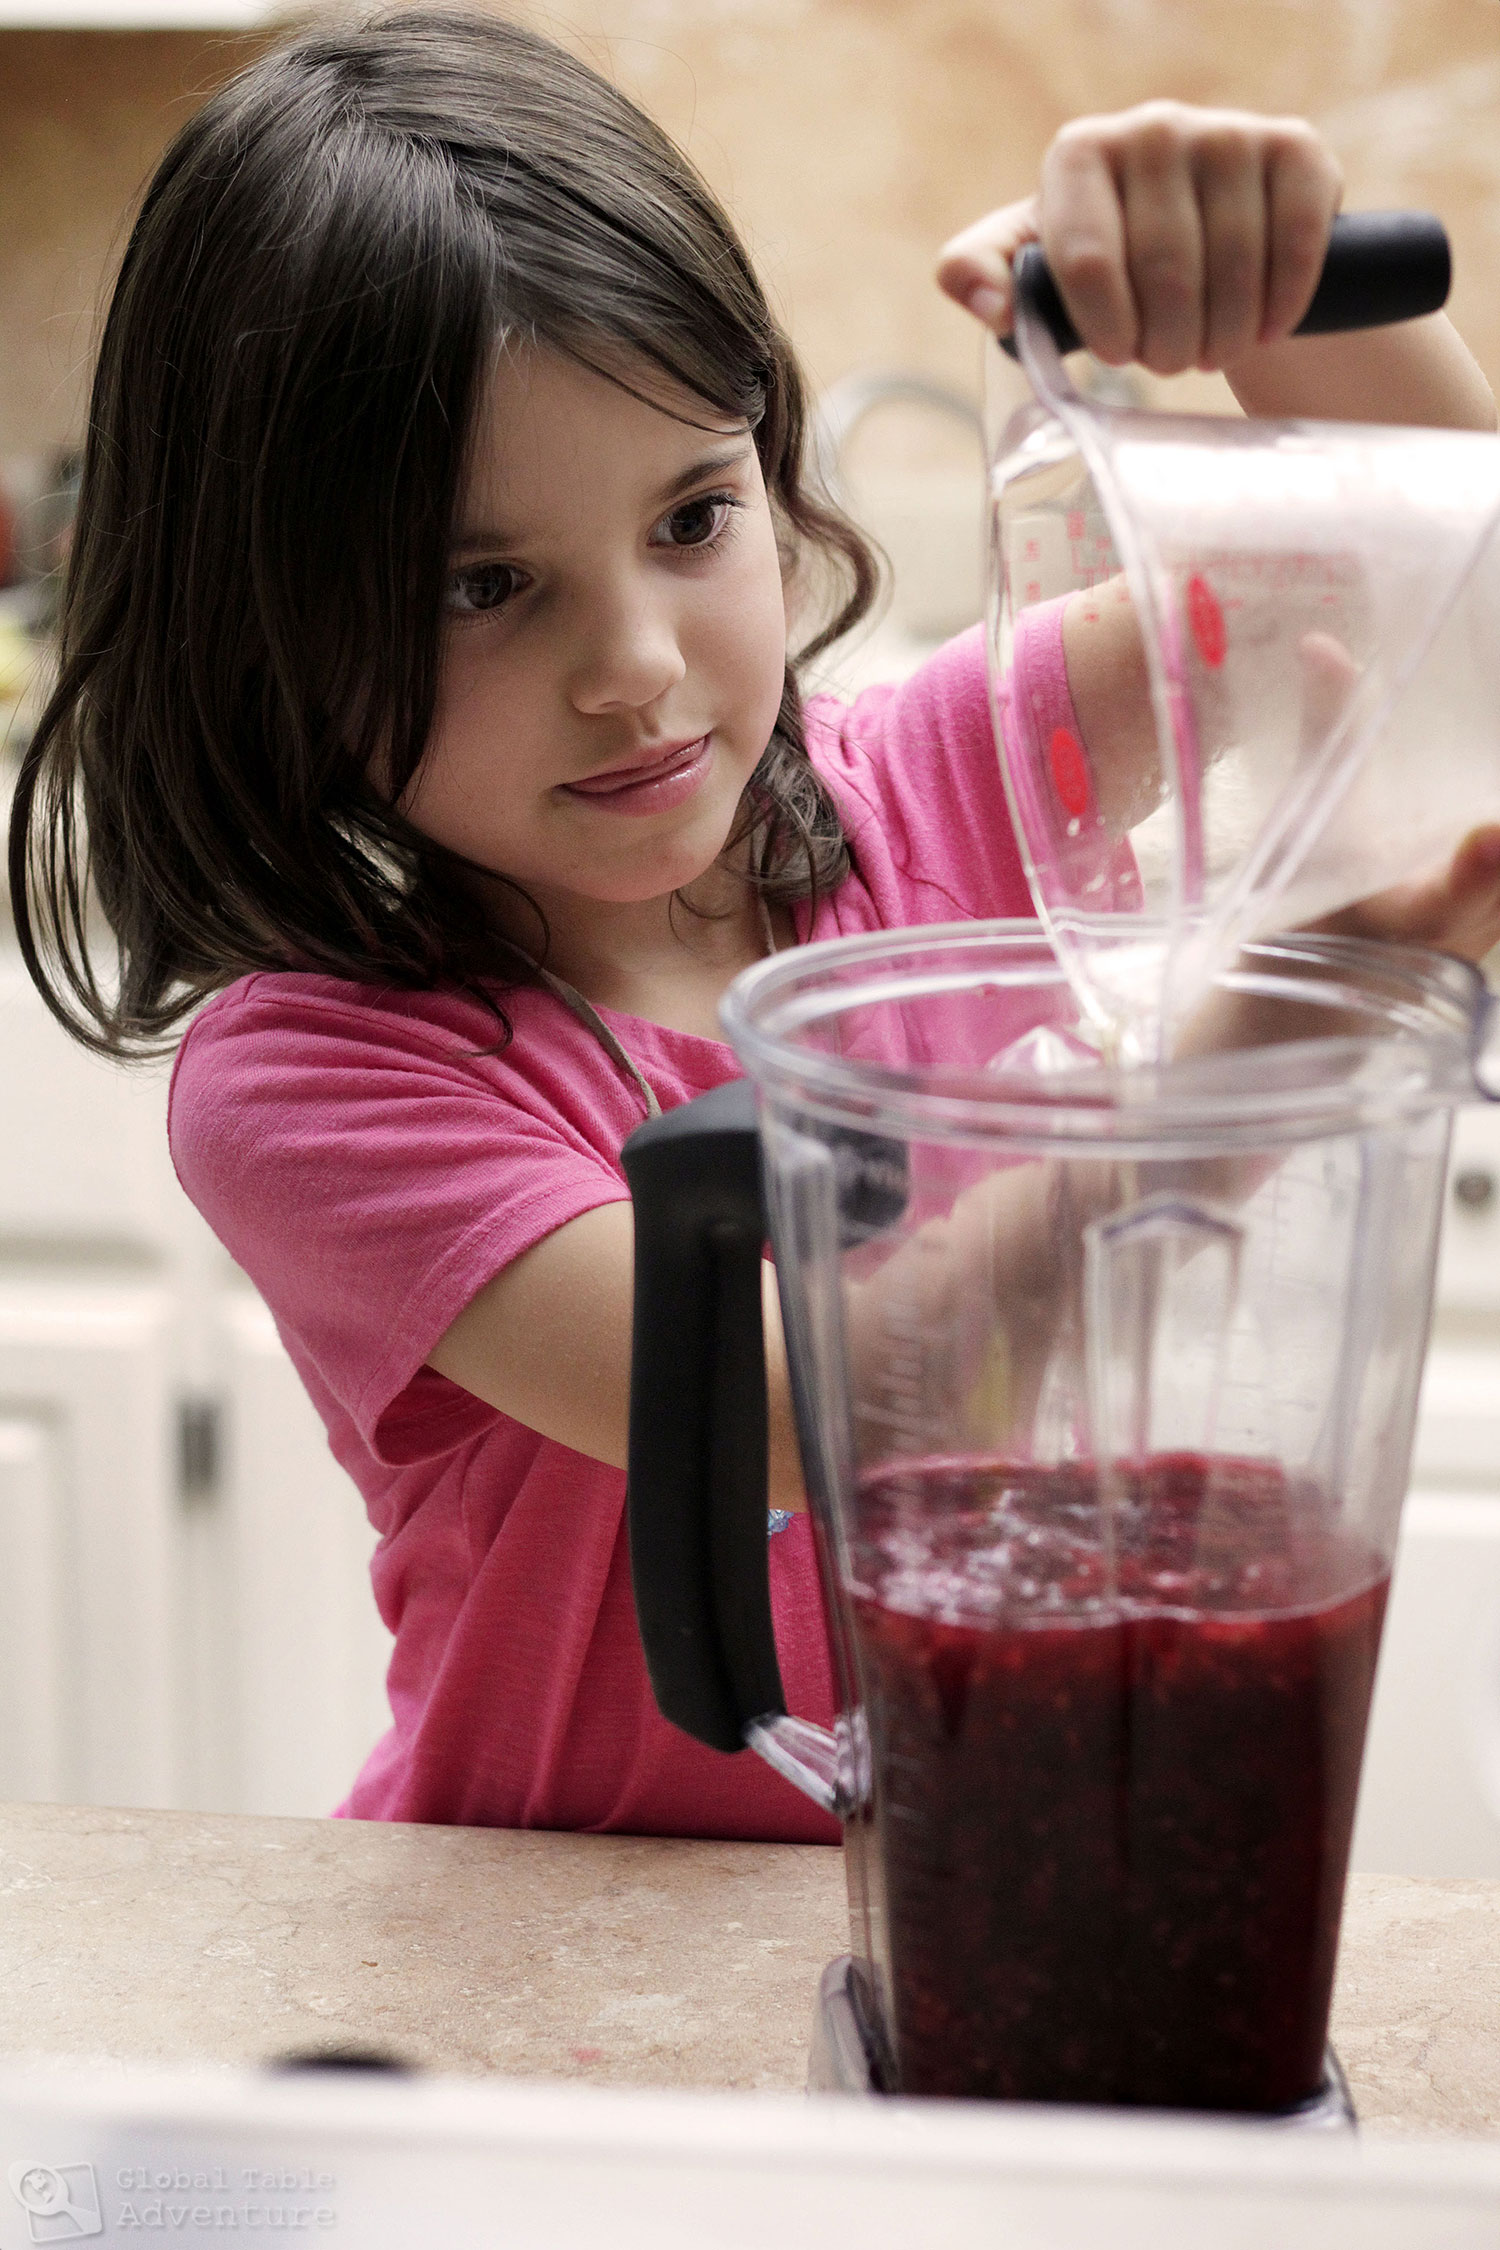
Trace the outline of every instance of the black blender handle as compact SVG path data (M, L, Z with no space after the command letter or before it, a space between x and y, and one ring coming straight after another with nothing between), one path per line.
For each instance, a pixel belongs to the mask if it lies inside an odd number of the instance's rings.
M1340 213L1333 221L1323 269L1312 301L1295 334L1312 335L1390 325L1438 311L1446 302L1451 284L1451 249L1443 224L1435 215L1414 211ZM1016 254L1013 270L1015 291L1039 314L1061 354L1079 349L1080 340L1040 244L1028 243ZM1017 356L1014 337L1006 336L1001 345L1013 357Z
M622 1158L634 1201L635 1267L627 1506L636 1615L656 1702L666 1719L712 1748L740 1751L749 1723L786 1712L771 1615L767 1548L768 1446L761 1286L766 1227L756 1111L750 1083L736 1080L646 1123L626 1140Z

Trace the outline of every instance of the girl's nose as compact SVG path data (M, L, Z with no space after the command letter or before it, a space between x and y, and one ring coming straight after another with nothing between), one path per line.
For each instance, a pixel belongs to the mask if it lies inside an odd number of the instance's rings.
M687 671L670 606L640 594L612 605L600 605L581 621L572 672L571 697L576 709L587 715L600 715L617 708L638 709L650 705L683 679Z

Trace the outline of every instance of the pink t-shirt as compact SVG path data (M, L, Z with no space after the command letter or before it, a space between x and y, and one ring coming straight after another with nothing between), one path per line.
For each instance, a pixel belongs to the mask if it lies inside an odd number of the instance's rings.
M427 1354L484 1284L517 1255L586 1209L627 1198L619 1148L644 1115L639 1092L560 1000L534 987L504 993L515 1036L495 1054L496 1021L476 1000L371 987L316 975L256 973L206 1004L185 1037L172 1082L170 1141L183 1187L270 1306L285 1344L380 1537L371 1572L380 1613L396 1638L388 1683L393 1721L339 1810L363 1818L782 1840L836 1840L837 1826L753 1755L721 1756L679 1733L656 1713L634 1620L620 1472L538 1435L426 1367ZM906 684L807 705L807 746L843 813L855 868L800 938L1031 911L993 748L980 632L946 646ZM789 1709L827 1724L833 1697L810 1532L801 1516L769 1540L774 1618ZM666 1109L741 1074L728 1046L605 1009L601 1012Z

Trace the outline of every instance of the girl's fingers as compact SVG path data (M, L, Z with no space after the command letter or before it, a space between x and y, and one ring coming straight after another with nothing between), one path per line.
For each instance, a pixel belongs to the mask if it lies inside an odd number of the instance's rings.
M1441 885L1442 907L1429 941L1476 964L1500 942L1500 827L1489 825L1471 832L1461 843Z
M1208 123L1196 153L1195 172L1203 235L1204 295L1203 333L1198 364L1205 370L1221 369L1257 343L1263 326L1268 246L1264 155L1245 119L1226 116Z
M1500 942L1500 825L1476 828L1460 843L1450 863L1436 875L1390 888L1316 925L1332 932L1386 941L1427 945L1477 964Z
M1120 192L1125 214L1127 261L1139 324L1134 357L1154 373L1171 376L1195 365L1202 356L1205 294L1205 247L1190 142L1170 110L1158 120L1136 127L1119 163Z
M1258 341L1266 344L1291 334L1304 314L1315 290L1327 250L1329 229L1342 197L1342 175L1334 159L1311 129L1295 119L1277 124L1268 146L1265 175L1268 250L1263 315Z
M1471 830L1440 870L1374 894L1314 926L1331 933L1430 946L1476 963L1500 942L1500 824ZM1303 696L1301 743L1304 756L1321 749L1340 720L1358 683L1358 668L1343 645L1327 634L1311 633L1300 642Z
M1038 211L1041 237L1052 271L1079 335L1096 357L1112 365L1123 365L1136 355L1139 326L1134 291L1126 263L1125 220L1118 186L1105 142L1108 120L1084 119L1062 129L1044 156Z
M1037 238L1037 198L1030 197L991 213L950 239L941 250L936 270L939 287L998 335L1008 333L1012 324L1013 296L1011 266L1018 249L1026 242Z
M1009 331L1013 300L1011 261L1023 243L1039 237L1078 333L1098 358L1116 366L1135 358L1158 374L1231 365L1255 345L1287 335L1301 318L1316 286L1342 187L1338 166L1308 125L1157 101L1120 114L1076 120L1057 134L1043 161L1040 195L989 214L945 244L936 270L940 286L1000 335Z

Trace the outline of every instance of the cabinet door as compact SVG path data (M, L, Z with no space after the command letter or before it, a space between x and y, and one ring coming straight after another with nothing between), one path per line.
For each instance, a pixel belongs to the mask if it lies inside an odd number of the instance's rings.
M392 1643L376 1612L368 1574L374 1539L357 1490L329 1453L324 1432L261 1300L247 1288L222 1298L226 1415L220 1503L228 1581L233 1587L236 1657L232 1692L235 1811L311 1815L331 1812L389 1720L383 1681Z
M179 1801L181 1778L174 1386L170 1367L171 1305L151 1281L10 1272L0 1279L0 1689L0 1787L6 1791L126 1805L172 1805Z
M75 1794L76 1721L72 1708L64 1626L66 1476L56 1415L18 1406L0 1414L0 1799L65 1801Z
M202 1228L173 1174L165 1136L166 1070L162 1065L124 1067L88 1053L63 1033L30 985L17 956L0 947L0 1184L0 1240L9 1255L36 1246L48 1257L62 1244L90 1256L114 1257L122 1248L159 1259L173 1255L184 1235Z
M1495 1317L1500 1311L1500 1107L1477 1103L1459 1111L1455 1119L1448 1195L1437 1290L1440 1311ZM1500 1359L1500 1341L1492 1334L1488 1340ZM1500 1466L1497 1462L1493 1479L1500 1483Z
M1365 1871L1423 1876L1500 1877L1500 1502L1490 1493L1417 1491L1406 1502L1377 1677L1352 1855L1352 1866Z
M92 1057L66 1039L1 941L0 948L0 1472L0 1795L295 1814L330 1810L387 1721L382 1683L387 1647L368 1586L369 1533L357 1493L335 1463L265 1309L181 1193L167 1152L165 1069L123 1069Z

